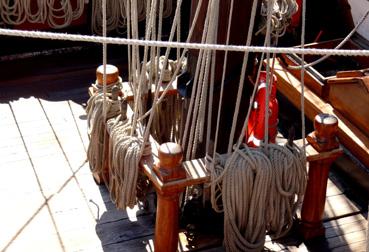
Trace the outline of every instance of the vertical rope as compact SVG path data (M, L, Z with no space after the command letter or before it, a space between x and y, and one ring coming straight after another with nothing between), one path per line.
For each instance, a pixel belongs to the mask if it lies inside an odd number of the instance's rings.
M249 52L245 52L244 55L240 78L237 98L232 122L232 126L228 145L228 149L227 153L230 153L232 149L234 137L239 111L243 89L245 78L246 69L248 62L248 60ZM251 12L250 17L249 28L247 37L246 46L250 46L251 45L253 29L254 29L255 19L258 2L257 0L254 0L253 3Z
M144 53L143 62L141 70L141 73L139 70L138 73L140 75L138 84L138 88L137 95L135 99L135 106L134 110L131 135L133 135L136 129L137 124L137 120L139 116L139 110L142 114L143 113L142 108L142 100L141 100L143 88L146 84L147 79L146 78L146 67L149 47L145 45L144 49ZM148 40L151 34L153 19L156 18L157 0L153 0L153 2L150 9L150 14L148 14L148 19L149 19L146 24L146 28L145 39ZM140 108L137 106L141 105L141 107ZM150 6L148 2L148 7Z
M192 90L191 99L186 122L185 133L184 135L187 136L187 131L190 125L189 123L191 118L192 123L190 129L190 133L188 141L187 151L186 156L186 160L189 160L192 152L193 142L196 137L196 132L195 127L196 129L199 101L200 101L201 89L200 83L202 83L203 73L205 67L206 55L207 51L203 50L200 50L197 62L194 80ZM211 10L211 6L212 0L208 4L207 13L205 19L203 31L202 36L201 43L205 43L208 30L210 16ZM186 137L185 137L184 145L185 146Z
M302 132L303 146L302 151L305 162L306 160L306 151L305 146L306 148L306 143L305 134L306 136L305 129L305 110L304 93L304 89L305 65L305 57L303 53L301 56L301 61L302 66L301 71L301 94L300 98L301 108L301 117L302 129L301 127ZM301 39L301 48L304 49L305 47L305 37L306 17L306 0L302 0L302 18Z
M103 51L102 49L103 57L103 95L104 99L103 108L103 113L106 121L107 106L106 105L107 94L106 79L106 74L107 56L107 44L105 43L103 43ZM102 4L103 28L103 37L105 37L107 36L107 32L106 25L107 27L106 16L106 0L102 0Z
M224 88L226 71L227 67L228 57L228 51L225 51L224 58L223 69L222 74L221 85L219 102L218 109L216 127L214 145L213 159L215 159L215 155L217 147L218 138L220 121L222 103L223 99ZM228 20L227 30L226 41L226 45L229 45L230 34L234 5L234 0L231 0L230 4L230 8Z
M264 148L267 148L269 140L268 138L269 128L269 107L270 93L269 91L271 86L271 82L272 76L271 78L270 63L270 55L269 51L266 55L267 62L266 69L266 79L265 96L265 100L264 107L265 105L264 126ZM269 47L271 46L271 34L272 12L275 0L270 0L272 1L268 1L268 7L267 5L268 12L267 19L266 40L266 46ZM255 83L256 86L259 83Z
M130 0L126 1L127 5L126 6L127 24L127 39L130 39L131 37L131 7ZM128 80L129 84L132 84L133 79L132 76L132 47L131 45L127 45L128 55Z
M159 92L159 88L157 88L155 92L153 103L153 108L152 106L147 126L147 127L144 133L144 143L148 142L147 141L149 136L150 130L149 130L152 123L155 112L156 109ZM163 64L163 69L166 69L167 67L170 48L167 48ZM178 6L182 5L182 0L178 0L174 18L175 21L178 17L179 10ZM174 36L175 26L175 22L173 22L173 24L171 28L170 36L169 37L169 41L172 41ZM160 75L159 82L160 83L162 82L164 75L164 71L162 71ZM141 150L141 153L143 153L144 147L145 143Z

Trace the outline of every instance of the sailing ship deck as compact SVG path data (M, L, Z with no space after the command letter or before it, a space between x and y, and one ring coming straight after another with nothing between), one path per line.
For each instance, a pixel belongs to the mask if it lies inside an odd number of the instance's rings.
M0 188L1 211L0 220L0 251L153 251L154 219L153 211L146 211L138 208L128 211L117 211L105 187L96 185L90 173L89 166L86 160L86 151L88 143L85 112L81 104L87 100L87 88L93 77L94 69L87 68L62 74L63 78L50 76L41 80L49 85L25 85L39 82L36 77L8 81L7 88L0 88L0 152L1 160L0 164L2 177ZM325 238L305 244L293 238L285 240L281 243L267 241L266 248L270 251L364 251L366 246L367 210L349 199L354 192L332 173L328 185L324 224L326 231ZM212 239L205 238L194 246L188 246L184 233L180 233L179 251L223 251L220 236ZM60 83L71 83L67 88Z

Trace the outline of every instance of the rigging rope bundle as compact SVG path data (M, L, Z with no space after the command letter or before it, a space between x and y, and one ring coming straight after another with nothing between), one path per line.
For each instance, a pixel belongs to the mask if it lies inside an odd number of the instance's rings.
M1 18L0 23L2 22L8 25L19 25L25 22L48 24L51 28L58 29L64 28L70 25L75 20L81 17L84 10L85 0L76 0L76 6L73 10L72 0L57 1L53 0L36 0L37 7L35 11L33 10L35 1L25 0L16 0L12 1L6 0L0 0L0 14Z
M106 107L106 114L103 113L104 102L104 98L102 93L96 93L92 96L91 96L87 103L86 111L87 115L88 131L90 135L90 140L87 152L87 155L90 165L92 171L101 174L103 169L104 142L105 128L105 123L106 119L116 116L120 112L119 102L108 99L105 101Z
M218 164L210 163L212 178L212 197L218 197L211 202L216 206L216 211L224 211L225 247L231 251L259 251L263 248L266 232L270 232L273 237L279 237L289 230L297 206L300 202L306 183L305 159L300 151L274 145L266 145L261 149L251 149L246 146L240 149L240 140L232 152L231 148L225 159ZM160 61L158 52L146 44L143 49L143 57L140 57L140 49L135 45L129 48L129 74L134 96L134 113L132 119L120 121L116 118L108 122L110 135L109 156L110 163L109 186L111 197L118 208L132 207L136 203L137 193L138 165L141 157L146 150L144 142L148 137L151 124L156 124L162 121L175 121L164 117L174 113L163 113L167 108L167 104L160 103L166 99L164 93L158 98L161 83L165 79L165 71L159 71L159 68L170 71L170 62L168 58L170 49L167 48L164 59ZM208 130L211 116L205 117L206 107L212 104L212 94L214 90L215 53L209 50L200 50L195 74L193 91L182 144L186 145L188 139L187 158L191 159L195 156L198 143L203 141L204 129L207 121ZM212 44L216 42L218 26L219 0L209 1L202 39L202 43ZM145 40L156 38L156 20L157 0L147 2L146 10L150 10L150 16L147 11ZM249 53L245 51L229 146L232 146L246 71L248 57ZM138 9L136 0L132 5L126 8L132 10L132 17L127 20L128 37L138 38ZM153 105L149 112L145 112L142 98L148 90L152 80L155 84L155 94ZM268 11L267 33L270 33L272 22L270 5ZM246 46L250 46L254 23L251 22ZM161 127L155 129L157 135L162 130L173 132L173 127ZM150 113L146 129L139 123ZM169 40L173 40L176 22L173 22ZM252 12L254 19L258 1L254 0ZM179 7L182 1L178 1L175 18L179 17ZM144 132L143 138L137 136L137 131ZM205 138L208 145L210 132ZM180 70L177 64L174 75ZM157 62L156 67L148 61ZM270 45L270 38L264 45ZM217 205L221 197L222 205ZM159 7L159 17L161 14L162 8ZM186 50L181 55L181 61ZM188 121L192 121L191 127ZM164 2L160 0L159 5ZM173 75L170 82L174 79Z

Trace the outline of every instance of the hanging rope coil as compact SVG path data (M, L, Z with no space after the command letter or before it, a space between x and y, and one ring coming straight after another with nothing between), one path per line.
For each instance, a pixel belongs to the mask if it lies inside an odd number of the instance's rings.
M302 152L296 147L282 146L275 144L269 144L266 153L264 148L250 148L245 146L241 149L236 149L235 154L222 157L218 155L215 164L215 179L211 182L216 184L212 189L212 193L216 193L215 202L215 210L219 212L224 211L224 243L227 251L261 251L264 245L266 232L274 238L278 238L284 235L290 230L297 207L301 204L307 181L306 172L306 166Z
M268 205L268 196L271 192L271 187L272 181L272 164L266 155L258 149L245 149L243 150L237 150L233 159L227 159L226 167L228 168L222 180L222 197L224 209L224 242L225 246L228 251L260 251L263 247L265 241L266 225L266 216Z
M119 114L120 110L119 102L108 99L106 101L106 105L107 111L105 115L103 112L104 98L102 93L96 93L88 99L86 110L87 116L88 132L91 136L87 152L87 156L90 164L91 170L101 174L103 169L104 140L105 130L105 122L107 118L113 117Z
M307 176L305 158L301 150L294 146L292 147L288 145L282 146L275 144L269 144L267 148L270 161L271 161L274 181L272 191L271 202L268 208L270 210L267 217L268 221L267 229L272 238L279 238L285 235L289 231L292 226L294 216L298 207L301 206L307 182Z
M127 207L133 208L137 201L137 197L144 197L146 188L138 183L139 176L139 163L142 156L151 155L151 147L148 145L145 146L143 153L140 152L143 145L143 137L131 136L131 119L125 118L127 119L122 120L122 115L120 115L107 121L107 130L109 134L109 155L108 159L110 164L108 185L111 198L118 209L124 209ZM138 190L141 195L138 195Z
M85 0L77 0L75 10L72 6L72 0L57 1L53 0L37 0L37 2L28 0L16 0L12 1L6 0L0 0L0 16L1 18L0 23L2 22L8 25L19 25L25 22L47 24L54 29L59 29L67 27L75 20L81 17L83 13L85 4ZM32 12L33 8L37 9ZM33 5L36 4L37 8Z
M119 33L125 33L128 22L127 8L129 6L127 2L129 0L112 0L107 2L107 17L108 15L107 24L107 32L116 31ZM96 34L102 34L102 19L101 10L102 6L101 1L97 0L93 0L92 3L91 28L92 32ZM143 0L137 0L137 21L140 22L146 19L147 13L151 10L147 10L147 1ZM166 18L172 14L173 10L173 4L172 0L165 0L164 3L163 13L163 17Z

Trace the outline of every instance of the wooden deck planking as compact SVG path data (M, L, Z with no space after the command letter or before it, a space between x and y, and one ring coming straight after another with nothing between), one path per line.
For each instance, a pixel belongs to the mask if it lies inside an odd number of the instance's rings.
M53 126L48 120L47 116L44 112L38 99L30 98L30 99L11 102L11 106L14 112L14 116L18 123L20 134L23 139L26 148L31 162L30 170L34 169L33 175L37 175L41 187L35 190L40 196L39 205L47 207L48 213L54 227L54 232L50 231L54 236L58 237L60 248L69 251L74 251L84 245L96 243L95 247L101 243L96 235L95 228L96 222L89 208L89 204L86 200L76 181L73 177L74 175L64 153L63 146L67 143L58 141L56 131L64 130L65 126L59 127L61 123L55 121ZM24 206L15 206L14 209L23 209L22 213L15 212L17 217L21 217L24 212L30 215L35 214L34 219L42 212L28 207L29 202L24 200L25 194L19 202L24 202ZM21 224L17 225L11 224L10 226L20 230L19 234L10 245L17 244L17 238L28 231L26 230L33 220L27 224L28 220L24 220L25 228L21 230ZM42 222L32 224L39 228L38 232L43 231ZM62 138L67 142L75 136L63 135ZM83 152L85 152L83 145L80 140L78 140ZM80 155L81 158L85 161L85 155ZM18 232L11 232L7 229L9 234ZM32 239L26 239L27 241L32 242ZM33 114L32 118L29 114ZM75 147L72 151L76 151ZM70 113L69 115L74 119Z
M63 245L60 240L58 236L54 224L45 205L34 217L24 229L9 245L6 249L6 251L12 251L16 252L21 251L53 251L57 252L59 251L63 251ZM1 248L4 248L2 242L1 244Z
M85 150L87 150L88 145L89 141L87 131L87 119L86 115L85 110L81 105L69 100L68 102L75 121L78 129L79 134L82 140Z
M330 196L326 198L325 208L323 220L326 221L331 219L340 218L340 217L356 213L360 213L361 209L350 201L344 194L340 194L338 195Z
M87 135L87 129L80 133L72 112L68 101L51 102L49 101L41 100L41 104L46 116L49 123L63 152L67 159L68 163L74 172L84 164L86 160L86 150L84 145L82 141L82 135Z

